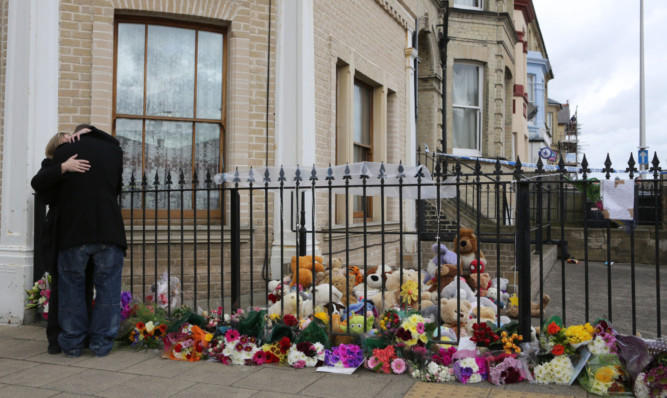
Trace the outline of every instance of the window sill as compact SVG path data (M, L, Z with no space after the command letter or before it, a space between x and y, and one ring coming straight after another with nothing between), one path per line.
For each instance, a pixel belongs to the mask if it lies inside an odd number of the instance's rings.
M155 225L137 226L125 225L126 237L129 245L134 244L153 244L157 242L159 244L167 244L194 243L196 238L197 243L221 243L224 234L224 243L231 243L231 238L230 227L222 227L219 225L197 225L196 230L194 225L173 225L169 230L167 226L159 225L156 230ZM248 226L242 226L240 236L241 243L249 242L252 231Z

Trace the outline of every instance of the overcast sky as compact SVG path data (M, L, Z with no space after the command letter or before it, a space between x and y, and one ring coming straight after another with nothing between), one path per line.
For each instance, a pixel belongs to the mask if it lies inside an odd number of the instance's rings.
M580 152L585 153L591 168L602 168L607 152L615 169L626 168L631 151L636 162L639 143L639 86L640 0L533 0L554 77L548 84L548 97L563 103L569 100L572 114L578 107L578 118L580 125ZM646 144L649 148L649 163L653 158L653 153L657 152L663 170L667 170L667 0L644 0L645 122Z

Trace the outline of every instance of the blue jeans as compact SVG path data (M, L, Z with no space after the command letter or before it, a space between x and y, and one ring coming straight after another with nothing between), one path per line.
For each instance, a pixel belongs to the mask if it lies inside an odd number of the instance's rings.
M122 249L116 245L101 243L93 243L70 248L58 251L59 290L59 321L62 331L59 337L59 343L63 351L69 356L79 356L83 347L85 337L90 334L90 349L98 356L104 356L111 350L118 331L120 320L120 298L123 257ZM93 261L93 278L96 292L91 320L88 315L85 296L85 271L90 257Z

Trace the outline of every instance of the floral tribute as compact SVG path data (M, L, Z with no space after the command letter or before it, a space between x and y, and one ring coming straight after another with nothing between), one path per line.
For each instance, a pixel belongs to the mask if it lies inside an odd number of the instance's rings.
M127 319L132 315L134 311L134 307L132 305L132 300L133 300L131 292L127 291L122 291L120 296L121 300L120 307L120 318L121 322Z
M384 338L388 341L393 341L396 334L401 325L401 319L398 310L394 309L389 309L382 314L379 324L379 328L383 338Z
M130 345L138 349L150 349L161 348L163 345L162 339L167 329L167 324L155 324L152 320L146 323L142 322L137 322L134 328L129 335Z
M208 346L208 342L212 339L212 334L208 334L198 326L184 323L177 332L168 333L163 339L165 351L163 356L169 359L191 361L197 361L204 357L204 351Z
M562 355L558 355L550 361L537 365L534 370L535 381L540 384L568 384L574 373L574 369L569 356Z
M411 347L418 344L421 345L425 345L428 341L428 335L432 332L436 325L418 314L412 314L404 320L396 332L396 338L397 342L401 343L408 347Z
M618 349L616 343L616 332L605 320L601 320L594 326L594 338L588 345L589 351L594 355L617 353Z
M206 311L202 314L206 320L206 324L205 329L210 332L214 332L219 327L230 321L230 315L224 314L222 306L217 307L219 308L209 311L211 312L206 312Z
M457 359L454 363L453 370L454 375L458 381L465 384L481 382L483 380L487 380L488 372L486 361L483 357L476 355L475 351L460 350L455 356Z
M325 357L325 350L323 345L319 343L302 342L291 346L287 354L287 363L291 366L295 368L313 367L320 366L324 363Z
M52 279L51 275L46 271L42 277L36 281L31 289L26 290L27 298L27 302L25 306L26 310L35 309L41 313L44 319L48 319L49 307L49 301L51 290L50 288Z
M395 374L403 374L406 370L407 365L404 359L398 357L394 346L390 345L384 348L376 348L372 350L372 354L364 363L366 368L378 373Z
M555 356L566 355L570 355L574 354L575 350L570 344L569 336L565 333L565 329L556 321L551 321L546 328L546 333L542 333L540 336L540 344L542 348L548 351Z
M634 390L635 396L639 398L667 398L667 360L662 363L659 363L651 368L640 373L635 381Z
M594 327L587 323L583 325L574 325L564 329L563 332L567 338L569 343L572 347L576 349L582 346L586 345L592 341L594 332Z
M516 354L503 352L499 354L489 353L485 357L489 371L488 380L495 385L500 385L517 383L531 378L530 373L522 360L518 358Z
M500 338L491 328L485 321L480 323L474 323L472 327L473 331L473 336L469 339L474 342L475 342L478 347L488 347L492 344L500 340Z
M264 344L261 348L261 350L256 353L253 359L258 366L265 363L287 363L287 356L292 344L288 337L284 337L280 340L271 344Z
M629 390L627 386L627 377L622 367L620 360L616 354L593 355L588 361L585 370L579 375L578 380L581 386L588 391L594 394L603 396L616 395L627 392Z
M257 346L257 338L241 335L236 329L229 329L225 334L224 340L225 345L218 359L221 363L231 365L254 365L253 359L255 354L261 349Z
M512 333L510 336L506 330L501 333L501 341L503 345L503 349L505 353L509 354L516 353L521 353L521 349L516 342L519 341L519 342L523 341L523 336L516 334L518 333Z
M361 365L364 360L363 350L360 346L353 344L340 344L340 345L331 350L325 350L325 365L334 367L347 368L355 368Z

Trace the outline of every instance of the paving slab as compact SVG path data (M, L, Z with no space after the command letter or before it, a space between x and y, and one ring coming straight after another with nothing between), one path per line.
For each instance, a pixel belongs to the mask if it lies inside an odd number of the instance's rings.
M176 378L170 379L151 376L139 376L97 393L97 396L113 398L125 398L139 395L143 398L158 398L167 397L180 392L196 384L194 383Z
M199 398L218 398L222 397L229 398L246 398L251 397L257 392L256 390L232 387L222 386L214 384L199 383L201 384L196 384L191 387L172 396L172 397L183 398L190 398L194 397Z
M325 373L323 377L311 384L301 391L301 394L316 397L331 398L359 396L360 397L374 397L384 390L385 386L390 383L390 378L385 375L379 374L358 369L354 374L348 375ZM400 377L409 377L403 375Z
M233 384L234 387L248 388L257 390L296 394L322 377L322 373L319 374L312 369L295 369L286 366L278 367L266 367L262 366L260 370L254 374L252 378L245 378ZM337 396L345 396L345 394L341 394Z
M94 357L94 355L89 351L85 350L80 357L76 358L68 358L64 353L56 354L49 354L46 351L36 355L29 358L29 361L33 362L44 363L59 365L65 365L70 366ZM46 340L42 343L46 345Z
M100 392L122 383L126 383L130 380L137 377L136 375L100 370L87 370L72 376L68 377L46 384L43 388L65 392L84 394L96 394Z
M159 357L154 357L142 362L122 369L121 372L130 374L151 376L172 378L178 376L192 369L193 363L186 361L172 360Z
M53 396L52 398L80 398L91 397L94 395L83 394L79 394L64 392L62 392L58 394Z
M48 364L37 364L39 365L0 378L0 382L3 383L13 385L19 385L31 387L41 387L52 382L84 372L86 370L82 368Z
M35 340L39 340L46 341L46 332L45 328L46 324L26 325L18 326L8 325L4 325L0 326L0 337L15 338L22 339Z
M13 338L11 338L0 342L0 358L25 359L47 352L47 345L44 337L44 341L24 340Z
M2 397L23 398L35 398L52 397L60 393L59 391L55 391L46 389L30 387L15 385L0 385L0 390L2 393Z
M0 358L0 377L5 377L3 376L14 374L14 373L23 371L31 367L39 365L36 363L30 362L12 359L6 358Z
M224 365L219 362L210 361L207 361L194 364L189 370L178 376L181 379L199 383L205 383L229 386L242 380L249 377L254 377L262 368L258 366L232 366Z
M505 385L503 390L510 391L516 391L534 394L550 394L563 396L563 395L579 397L588 397L587 391L576 383L572 386L565 385L528 383L520 383Z
M398 398L402 397L412 388L416 381L410 377L408 377L405 375L401 376L395 375L384 375L389 381L384 387L376 396L378 398L391 398L395 397Z
M158 357L158 353L151 351L139 351L127 349L115 349L108 355L104 357L94 357L96 356L86 357L85 359L74 364L76 366L92 369L96 369L114 371L119 371L151 359Z

